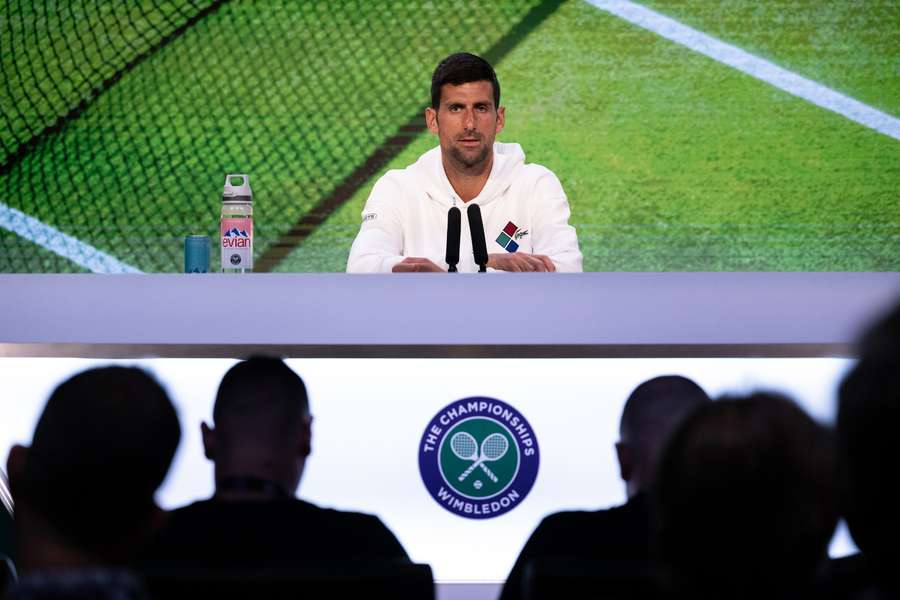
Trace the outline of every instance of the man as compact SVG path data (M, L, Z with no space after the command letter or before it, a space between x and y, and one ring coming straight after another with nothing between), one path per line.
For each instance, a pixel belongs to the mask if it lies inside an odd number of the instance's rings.
M826 557L827 546L837 521L833 442L830 434L787 398L770 393L757 393L750 396L717 400L695 411L673 435L660 464L656 491L659 519L658 548L676 598L707 599L730 598L802 598L812 593L813 576Z
M141 587L122 567L133 559L162 522L163 514L154 502L154 493L167 473L181 435L176 411L163 388L146 373L136 368L108 367L89 370L74 376L55 389L40 416L30 447L14 446L9 454L8 471L16 508L17 565L22 577L11 598L136 598L142 594Z
M185 562L196 565L248 567L302 560L387 559L409 560L406 553L389 529L375 516L320 508L294 497L311 449L311 421L306 390L301 378L279 359L256 357L237 364L226 373L217 392L213 414L214 427L204 423L201 427L206 456L215 464L215 496L174 511L160 537L149 551L145 561Z
M843 509L851 533L871 571L872 588L861 593L860 597L876 599L885 598L900 598L900 553L896 550L900 535L900 497L896 480L900 469L900 447L897 443L897 429L900 422L900 304L867 332L860 345L860 360L840 385L837 433L843 479Z
M581 271L582 259L574 228L568 224L570 212L567 198L556 176L543 166L527 163L520 145L494 142L505 125L505 109L500 104L500 86L492 66L479 57L462 52L445 58L434 71L431 88L431 106L424 111L428 129L439 137L439 146L425 153L417 162L403 170L390 170L376 183L362 212L362 227L350 251L347 272L447 272L446 253L448 211L453 205L465 213L471 205L478 205L482 213L490 269L508 271ZM459 272L476 271L468 221L463 214Z
M0 468L0 504L2 504L2 508L0 508L0 557L11 557L13 546L13 524L11 498L8 489L6 473Z
M620 440L616 445L621 477L626 485L628 502L624 505L606 510L555 513L543 520L526 543L507 580L500 599L511 600L523 597L523 579L528 562L537 559L562 558L626 560L646 560L650 558L650 510L648 498L664 443L686 416L709 401L707 394L693 381L682 376L668 375L654 378L640 384L627 399L620 422Z

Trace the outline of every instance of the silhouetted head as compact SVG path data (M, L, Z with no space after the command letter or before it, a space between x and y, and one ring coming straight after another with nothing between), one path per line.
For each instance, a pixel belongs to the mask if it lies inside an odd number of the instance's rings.
M833 443L830 434L784 396L758 392L746 397L721 399L704 406L687 418L670 440L662 460L657 487L659 518L659 549L663 562L671 572L675 586L695 597L773 597L776 591L791 590L808 583L817 565L823 559L837 520Z
M667 439L686 416L710 400L707 394L693 381L682 376L668 375L654 378L644 382L634 389L625 403L620 423L620 440L616 445L622 479L626 482L629 496L648 489L653 484L659 457Z
M840 385L837 430L843 488L843 511L855 542L870 562L881 580L900 586L900 555L896 548L900 535L900 499L896 480L900 471L900 444L896 441L900 426L900 304L865 334L860 345L860 360Z
M311 420L306 389L302 379L280 359L267 357L253 357L232 367L223 378L218 389L213 416L215 429L203 423L202 429L207 457L216 463L217 496L228 496L227 482L237 480L257 480L262 483L277 485L282 493L293 494L299 482L306 459L310 452ZM255 494L252 486L243 486L247 489L229 490L240 492L239 496L262 496L266 494Z
M447 84L458 86L463 84L484 81L489 82L492 87L494 106L496 110L500 105L500 85L493 67L487 61L480 57L469 53L456 53L447 57L440 62L433 73L431 87L431 108L436 110L440 107L442 87Z
M24 528L31 527L27 514L32 512L55 538L91 557L88 562L115 563L128 559L137 541L149 533L147 528L158 511L153 494L165 478L180 439L180 428L176 412L167 394L157 381L140 369L114 366L87 370L70 378L55 389L40 416L30 448L16 447L10 455L10 476L19 514L25 514ZM23 531L24 537L30 538L30 531Z

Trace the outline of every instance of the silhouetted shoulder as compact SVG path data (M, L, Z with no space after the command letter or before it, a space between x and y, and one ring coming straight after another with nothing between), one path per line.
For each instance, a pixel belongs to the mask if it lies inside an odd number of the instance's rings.
M576 558L580 560L647 560L650 555L649 505L644 495L637 495L624 505L598 511L568 511L551 514L543 519L527 541L508 577L501 596L501 600L515 600L522 597L522 581L527 565L532 561L551 558Z
M303 500L286 499L282 500L229 502L206 500L173 511L167 524L147 554L148 561L199 560L215 564L301 560L393 559L408 560L408 556L398 540L379 518L373 515L322 508Z
M552 556L569 556L587 559L644 559L649 555L649 512L642 499L604 510L590 511L565 511L550 515L542 521L532 536L533 550L541 555Z

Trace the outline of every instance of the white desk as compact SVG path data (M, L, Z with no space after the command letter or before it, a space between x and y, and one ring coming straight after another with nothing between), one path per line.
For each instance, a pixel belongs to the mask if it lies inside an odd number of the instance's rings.
M846 355L861 326L900 295L900 273L588 273L584 274L394 275L298 274L192 275L0 275L0 356L181 356L238 357L263 348L293 357L598 357L825 356Z

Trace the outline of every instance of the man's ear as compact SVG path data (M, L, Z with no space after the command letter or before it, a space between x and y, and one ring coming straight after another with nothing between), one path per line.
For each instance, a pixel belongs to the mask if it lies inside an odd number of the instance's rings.
M22 485L30 448L22 445L16 444L10 450L7 461L7 476L9 484L10 492L15 502L19 504L22 491Z
M425 116L426 124L429 130L434 134L438 134L439 132L437 113L437 111L431 107L427 107L425 110Z
M204 422L201 422L201 431L205 457L211 461L215 461L216 455L216 430Z
M620 476L623 481L628 482L633 478L634 460L632 454L628 445L620 441L615 444L615 447L620 469Z
M495 135L501 133L505 125L505 107L499 106L497 112L497 122L495 130Z
M300 443L299 451L302 458L307 458L311 453L311 425L313 417L310 415L306 415L303 419L301 424Z

